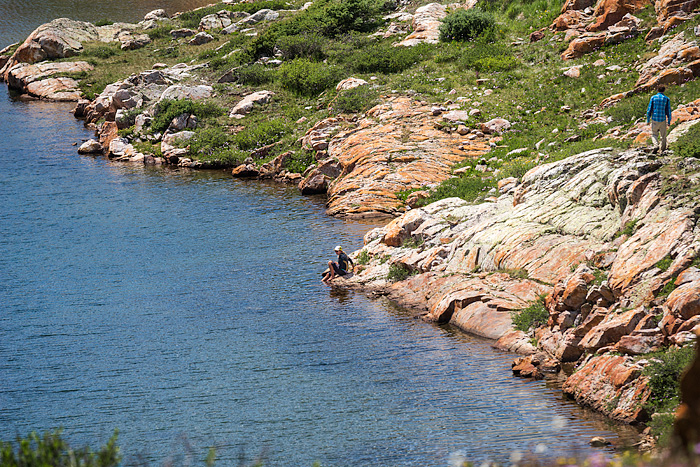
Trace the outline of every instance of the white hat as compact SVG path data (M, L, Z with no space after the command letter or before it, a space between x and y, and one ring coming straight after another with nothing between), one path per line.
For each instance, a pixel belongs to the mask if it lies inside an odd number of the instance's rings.
M339 245L335 247L334 250L335 251L341 251L342 249L343 248Z

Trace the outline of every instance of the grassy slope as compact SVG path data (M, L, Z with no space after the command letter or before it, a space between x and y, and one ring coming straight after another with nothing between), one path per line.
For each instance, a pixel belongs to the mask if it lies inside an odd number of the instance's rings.
M252 136L264 134L271 119L283 122L282 143L259 163L287 150L295 151L298 171L313 160L293 143L316 121L340 112L364 112L382 96L405 93L438 105L456 101L465 109L479 108L482 114L467 121L469 128L499 116L515 124L491 154L486 175L469 169L460 177L474 188L456 189L461 182L453 181L435 196L458 194L472 199L506 176L519 176L538 163L559 159L592 148L604 146L627 146L632 142L598 138L612 127L622 125L625 129L644 117L648 95L635 96L605 111L613 121L581 128L583 110L595 108L606 96L632 89L639 74L634 69L654 54L659 44L645 44L642 36L566 63L558 57L566 47L562 33L555 35L547 30L544 40L530 44L528 37L532 31L548 26L560 11L561 0L537 0L533 3L518 0L484 3L498 19L495 42L442 43L399 50L391 46L398 38L368 38L368 32L385 29L383 22L366 22L354 28L361 30L337 33L337 25L348 23L341 18L334 24L323 4L334 4L334 0L321 0L304 13L286 13L281 20L256 26L257 38L241 33L225 35L210 31L216 40L200 47L187 45L187 39L171 40L166 31L180 26L194 27L202 15L219 10L221 5L190 13L149 33L155 42L142 49L123 53L115 45L88 44L84 56L97 67L81 83L88 98L100 92L106 84L151 67L153 63L209 63L202 73L204 79L213 82L230 69L238 68L238 83L216 84L214 103L228 109L244 95L263 88L277 93L272 102L241 120L232 122L226 115L204 120L201 131L207 130L238 151L207 151L194 158L244 159L249 147L239 147L232 135L245 127ZM371 82L371 90L338 96L333 87L336 82L351 75ZM700 84L694 81L668 91L673 103L690 102L700 94ZM253 63L276 44L284 50L284 64L277 68ZM370 17L376 19L391 11L391 2L356 0L337 4L353 4L357 12L371 4L379 7ZM248 11L273 6L282 2L260 1L244 5ZM564 77L563 68L582 65L580 78ZM648 28L653 20L653 9L649 7L638 14ZM694 19L679 28L690 31L700 20ZM410 13L426 2L420 1L408 4ZM508 151L527 147L523 153L507 157ZM591 64L603 56L606 63L602 68ZM605 71L609 65L619 65L622 71ZM296 0L288 8L300 7L302 1ZM303 116L307 120L301 124L294 123ZM260 138L260 146L270 139ZM543 140L538 151L534 144ZM470 160L462 166L475 166Z

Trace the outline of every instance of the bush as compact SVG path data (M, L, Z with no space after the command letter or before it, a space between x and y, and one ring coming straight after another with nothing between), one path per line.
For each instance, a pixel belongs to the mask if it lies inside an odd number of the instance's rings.
M368 264L371 259L371 256L367 250L363 249L358 254L356 260L357 264L363 265Z
M284 59L289 60L297 58L306 58L317 61L321 61L325 58L325 54L323 48L324 39L319 35L315 33L304 33L300 35L290 36L283 36L278 39L276 45L280 50Z
M691 157L700 158L700 124L693 126L681 137L678 140L673 146L674 150L679 157L683 159Z
M432 52L432 48L427 44L422 44L411 47L395 47L388 43L374 45L357 50L346 61L355 71L363 73L397 73L405 70L424 60L431 58Z
M345 91L339 93L332 105L334 111L342 113L357 113L364 112L375 106L378 101L378 93L374 90L365 85L366 86L361 86Z
M173 30L172 26L165 25L167 26L159 26L152 29L147 30L146 33L151 40L155 40L165 38L170 38L170 30Z
M647 103L644 99L638 96L634 96L629 98L624 99L608 109L607 114L612 117L614 123L619 124L629 124L633 123L638 119L643 119L646 117Z
M32 432L26 439L17 438L17 451L11 443L0 442L0 464L5 467L32 467L55 466L98 467L116 467L121 460L116 442L118 434L116 430L108 442L98 452L94 452L88 447L76 450L71 448L61 435L61 430L57 430L52 433L47 431L43 436L39 436L36 432Z
M261 64L253 64L251 65L242 66L232 70L233 75L236 82L242 84L256 86L262 85L274 81L275 74L275 70L272 70Z
M540 296L537 301L532 304L528 307L518 312L511 313L511 319L514 327L520 331L527 332L531 329L535 329L547 323L549 316L549 314L544 305L544 296Z
M227 164L232 164L237 163L245 159L246 154L238 149L235 144L232 137L219 127L209 127L197 131L195 135L188 142L192 157L201 161L215 161Z
M408 267L400 263L390 264L388 275L387 273L387 280L394 282L400 281L404 280L415 273L411 271Z
M163 100L156 105L156 113L151 126L154 131L165 131L168 127L174 118L184 113L193 114L203 121L209 118L217 117L226 114L224 109L211 102L205 102L183 99L181 100Z
M647 403L647 407L651 413L661 413L675 410L680 403L680 378L683 372L693 361L695 354L694 345L675 349L671 348L649 354L644 357L651 362L642 373L649 378L649 387L651 391L651 395Z
M371 32L379 23L379 16L381 9L380 1L375 0L317 0L306 10L279 22L275 23L254 40L250 47L250 52L253 57L258 57L262 55L270 55L279 38L285 36L295 36L318 33L326 38L334 38L353 31L364 32Z
M460 9L452 13L446 17L440 27L440 40L444 42L453 41L469 41L493 31L495 27L495 19L490 13L477 9L472 8L468 10Z
M232 141L242 150L252 150L278 141L283 138L285 134L289 133L290 129L286 120L282 118L277 119L264 120L256 124L251 124L241 131L232 137Z
M295 173L303 173L309 166L315 162L312 152L302 151L304 152L296 152L292 153L283 166L290 172Z
M342 79L340 70L335 67L326 65L322 63L312 62L306 59L297 59L283 64L278 70L280 83L285 88L298 94L313 97L333 86Z

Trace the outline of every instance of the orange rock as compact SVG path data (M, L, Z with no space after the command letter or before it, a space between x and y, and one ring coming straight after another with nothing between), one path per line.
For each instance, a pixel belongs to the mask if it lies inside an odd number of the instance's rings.
M684 284L672 291L667 300L664 306L672 314L686 320L700 314L700 281L697 281Z
M626 14L635 12L642 9L648 2L648 0L602 0L597 3L594 11L595 21L586 28L589 31L599 31L607 28L619 22Z
M104 122L100 129L99 134L99 141L105 149L109 148L110 144L118 135L118 128L116 122L112 121L107 121L109 122Z
M399 215L403 209L403 202L394 194L400 191L419 188L442 182L451 176L451 166L469 157L481 157L491 149L484 139L472 141L466 147L458 133L448 133L436 128L435 123L439 118L432 115L429 106L405 97L397 97L370 110L365 118L333 136L329 142L328 153L339 160L343 170L340 176L329 185L328 214L341 216L382 214L387 215Z
M643 409L644 404L650 395L647 378L638 375L639 368L635 366L630 358L621 356L603 355L591 358L566 380L563 386L563 392L575 398L580 404L588 406L605 414L615 419L629 423L643 421L647 415Z
M637 308L623 313L617 316L613 315L591 329L582 339L579 345L586 350L596 350L609 345L617 343L621 337L632 332L642 318L646 315L646 311L642 308Z
M598 33L600 34L588 35L579 37L571 41L567 49L562 53L561 57L564 61L581 57L586 54L599 49L605 44L606 33Z

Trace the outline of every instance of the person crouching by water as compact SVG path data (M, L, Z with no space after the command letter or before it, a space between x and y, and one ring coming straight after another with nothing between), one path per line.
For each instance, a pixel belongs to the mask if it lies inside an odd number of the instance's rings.
M348 274L349 272L348 264L352 264L354 268L353 260L347 256L342 250L342 248L339 244L334 250L338 257L338 262L332 261L328 261L329 272L325 274L322 280L325 284L331 281L337 276L343 276Z

